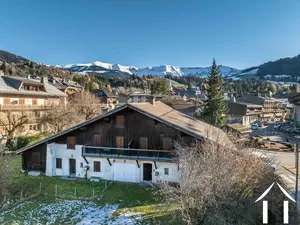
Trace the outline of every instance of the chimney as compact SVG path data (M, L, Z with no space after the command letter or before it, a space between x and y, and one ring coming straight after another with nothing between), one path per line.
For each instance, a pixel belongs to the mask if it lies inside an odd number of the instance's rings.
M48 84L48 77L46 76L42 76L41 79L41 83L46 84Z
M151 100L151 104L155 106L155 102L156 100L155 96L152 96Z
M31 75L29 73L27 76L27 79L30 79L31 77Z

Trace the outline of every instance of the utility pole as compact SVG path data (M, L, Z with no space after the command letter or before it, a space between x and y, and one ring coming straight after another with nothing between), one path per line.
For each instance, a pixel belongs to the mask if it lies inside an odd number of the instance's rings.
M295 152L296 156L295 154L296 162L296 180L295 195L295 199L297 206L298 204L298 183L299 167L299 143L297 139Z

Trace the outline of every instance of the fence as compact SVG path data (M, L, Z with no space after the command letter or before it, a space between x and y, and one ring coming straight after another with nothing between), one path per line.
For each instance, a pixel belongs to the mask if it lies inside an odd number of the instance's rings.
M59 199L82 200L95 200L103 195L106 190L112 185L112 181L104 180L103 185L99 185L92 182L86 183L85 181L84 185L80 184L80 181L78 181L78 185L72 186L65 185L65 183L55 184L51 184L51 185L40 182L38 187L32 188L26 188L16 191L12 190L10 194L5 194L2 201L0 201L0 209L2 209L16 205L28 200L35 198L39 196L46 196L55 198Z

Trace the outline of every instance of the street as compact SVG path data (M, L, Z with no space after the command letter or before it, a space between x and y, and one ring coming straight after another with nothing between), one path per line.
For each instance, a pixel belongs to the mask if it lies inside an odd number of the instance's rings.
M294 144L296 143L296 138L294 137L300 134L292 133L288 134L280 131L278 129L274 129L274 123L271 123L267 126L259 127L259 129L257 130L252 130L249 136L260 136L266 139L267 138L271 139L270 140L282 142L287 142L287 138L289 143Z

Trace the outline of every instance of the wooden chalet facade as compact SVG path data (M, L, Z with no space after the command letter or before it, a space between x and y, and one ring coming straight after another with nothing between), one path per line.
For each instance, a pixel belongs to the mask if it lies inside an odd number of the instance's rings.
M178 182L179 170L177 165L174 161L174 141L180 140L189 145L194 143L195 139L199 140L203 140L210 131L212 142L218 132L224 135L220 130L177 111L160 102L151 101L153 103L148 102L140 103L128 103L114 109L95 118L82 123L22 149L18 150L17 154L22 154L22 169L26 171L40 171L49 176L74 176L84 178L100 177L104 179L129 182L136 182L147 181L155 183L162 179L174 182Z

